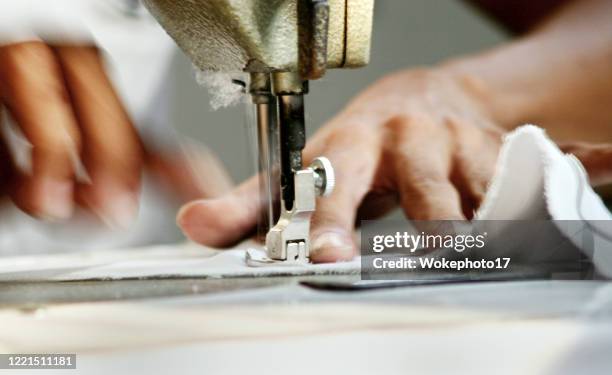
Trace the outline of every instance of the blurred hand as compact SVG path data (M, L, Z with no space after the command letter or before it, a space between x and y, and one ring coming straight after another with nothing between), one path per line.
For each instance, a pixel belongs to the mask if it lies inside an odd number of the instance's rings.
M6 139L0 139L0 186L22 210L36 217L53 220L69 219L77 205L90 210L112 227L127 227L137 215L142 168L150 167L156 175L163 177L174 176L173 188L184 196L193 197L196 187L187 165L179 150L173 155L159 155L150 151L145 152L137 133L105 72L103 61L96 48L85 46L51 46L41 42L27 42L0 47L0 102L13 118L19 129L31 144L31 168L24 170L17 165L9 153ZM87 179L77 179L76 165L79 158L86 170ZM197 190L205 196L211 196L205 191Z
M27 42L0 47L0 99L32 146L31 171L21 171L10 164L10 158L3 157L5 173L10 175L10 196L19 207L33 216L55 220L68 219L72 214L76 199L108 222L118 226L127 226L137 213L141 166L143 162L141 144L126 112L105 73L101 59L96 48L78 46L52 47L41 42ZM75 180L75 162L80 156L91 181L84 183Z
M309 164L313 157L323 155L330 159L337 174L336 188L329 197L319 198L311 227L312 252L311 257L315 263L351 259L358 251L353 241L353 231L356 220L377 217L400 205L408 218L417 220L456 219L470 219L482 200L493 173L504 130L487 111L484 98L480 98L468 82L439 70L412 70L389 75L366 90L350 103L344 111L325 125L310 139L304 152L305 164ZM183 207L178 216L179 224L191 239L207 245L219 247L231 245L252 231L259 213L257 180L253 178L224 197L218 199L195 201ZM612 162L612 148L607 148L607 160ZM583 154L587 160L592 154ZM604 166L602 157L598 165ZM587 167L595 164L586 162ZM611 162L606 165L609 171Z

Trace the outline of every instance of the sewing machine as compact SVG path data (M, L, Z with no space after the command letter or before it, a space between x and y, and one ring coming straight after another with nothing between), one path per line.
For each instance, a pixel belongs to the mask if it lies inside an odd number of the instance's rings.
M144 0L145 5L197 67L210 74L244 72L248 73L248 83L234 79L234 84L243 84L246 92L251 95L257 124L261 196L266 208L264 216L260 221L260 231L266 232L265 241L268 258L264 262L308 262L310 218L315 209L316 196L325 196L332 192L335 180L333 168L329 160L322 156L314 159L308 167L303 166L302 151L306 142L304 110L304 95L308 93L308 81L320 79L329 68L355 68L367 65L369 58L374 0L201 0L176 2L171 0Z

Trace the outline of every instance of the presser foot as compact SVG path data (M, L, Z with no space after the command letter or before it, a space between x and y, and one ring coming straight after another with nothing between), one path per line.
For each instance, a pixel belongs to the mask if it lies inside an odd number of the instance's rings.
M268 259L276 264L280 262L284 262L304 264L309 263L310 243L309 237L311 217L315 209L316 196L326 196L332 192L335 182L334 171L328 159L320 156L306 169L295 172L294 176L295 198L291 210L287 210L283 204L280 217L276 225L267 233L265 242Z

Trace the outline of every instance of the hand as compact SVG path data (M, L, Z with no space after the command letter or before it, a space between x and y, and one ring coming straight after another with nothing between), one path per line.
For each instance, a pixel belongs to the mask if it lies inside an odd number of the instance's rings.
M488 182L493 172L503 131L485 112L476 98L470 95L455 78L438 71L421 70L417 71L406 71L385 77L357 97L347 108L312 137L304 151L306 165L316 156L323 155L330 159L337 173L336 190L328 197L320 198L312 222L311 235L313 247L312 260L319 262L349 259L355 255L356 249L352 239L356 218L380 216L400 204L407 216L413 219L461 219L470 218L484 196ZM178 217L179 223L187 235L194 240L212 246L226 246L239 240L254 228L259 208L256 178L251 180L221 199L195 202L183 207Z
M440 70L403 71L385 77L358 96L342 113L321 128L309 142L304 152L305 165L318 155L329 157L336 171L336 189L329 197L319 198L311 227L312 261L323 262L351 259L358 250L353 241L355 220L373 218L384 214L399 204L408 218L417 220L470 219L482 200L494 171L498 153L505 130L487 110L486 101L480 98L470 81ZM259 212L257 180L253 178L220 199L195 201L183 207L178 216L178 223L192 240L211 246L222 247L234 244L254 229ZM606 166L609 176L612 147L600 146L595 148L574 145L574 150L597 177L603 177L602 167Z
M19 207L33 216L57 220L68 219L72 214L76 200L113 224L126 227L137 212L141 169L143 161L141 142L127 114L104 71L103 63L97 49L92 47L72 46L53 47L41 42L27 42L0 47L0 100L31 145L31 167L29 171L20 170L6 155L2 158L4 175L10 177L9 195ZM89 181L76 181L75 161L80 157L87 171ZM1 146L7 154L6 139Z
M216 167L206 173L226 189L229 181L214 159L209 156L187 157L179 150L173 154L161 153L145 148L105 72L103 61L97 49L89 46L51 46L41 42L27 42L0 47L0 102L13 118L19 130L31 145L31 167L23 169L9 152L6 132L0 139L0 188L24 211L36 217L53 220L69 219L77 205L92 211L111 227L127 227L137 215L142 169L148 168L163 182L172 177L171 190L182 198L198 196L212 196L217 193L213 186L204 186L192 172L202 167ZM77 176L76 166L79 159L86 169L86 178ZM194 161L199 167L191 169Z

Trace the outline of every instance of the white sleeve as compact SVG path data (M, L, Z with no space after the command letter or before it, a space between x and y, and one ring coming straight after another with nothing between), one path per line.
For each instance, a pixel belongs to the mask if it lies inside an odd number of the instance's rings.
M32 40L43 40L50 43L58 42L85 43L92 43L92 36L84 22L84 16L96 0L0 0L0 45L10 44Z
M107 59L108 73L138 127L144 126L144 122L151 122L151 118L157 120L167 117L155 103L164 87L164 82L175 49L171 40L163 30L140 4L138 0L0 0L0 46L32 40L39 40L52 44L82 44L95 45L104 51ZM151 117L151 110L158 113Z

